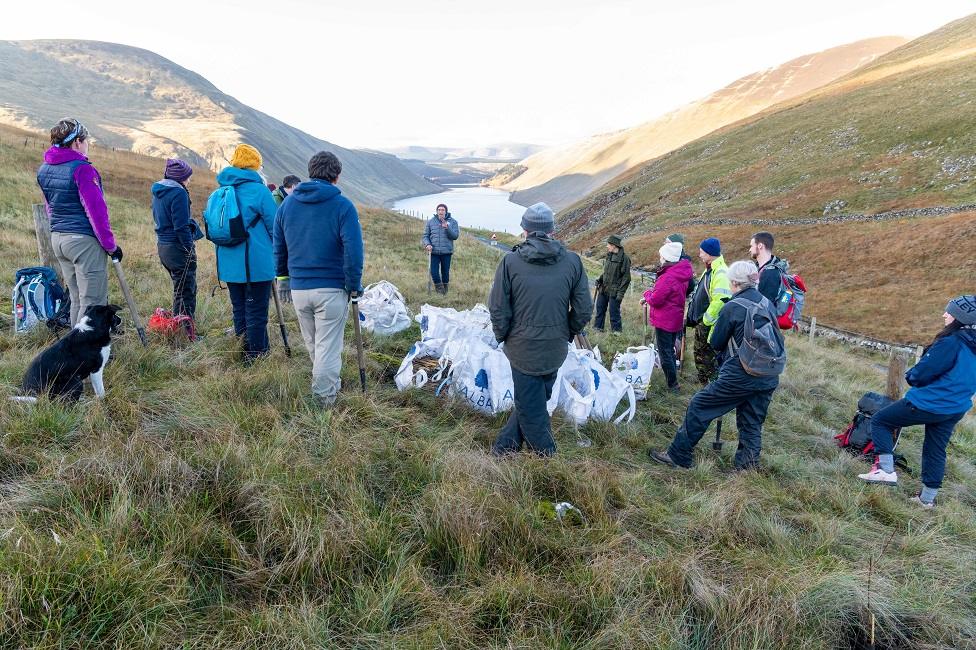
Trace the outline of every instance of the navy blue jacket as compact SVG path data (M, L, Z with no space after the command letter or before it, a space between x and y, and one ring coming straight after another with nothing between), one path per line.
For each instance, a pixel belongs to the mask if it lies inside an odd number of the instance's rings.
M906 381L911 387L904 397L916 407L931 413L951 415L965 412L973 407L972 399L976 391L976 329L964 328L935 342L917 364L906 373Z
M151 189L152 195L152 210L158 242L162 244L179 244L186 250L193 250L195 240L203 238L203 233L191 216L189 195L185 187L176 181L169 179L164 179L153 184Z
M294 290L325 288L344 289L348 292L361 291L364 257L361 226L356 208L335 185L319 179L313 179L299 184L279 208L275 222L273 246L277 277L290 277L290 287Z

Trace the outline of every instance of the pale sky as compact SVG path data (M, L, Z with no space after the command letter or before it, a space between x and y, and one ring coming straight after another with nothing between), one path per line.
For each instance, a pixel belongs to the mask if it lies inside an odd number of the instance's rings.
M150 3L125 0L46 0L6 4L0 39L66 38L103 40L147 48L206 77L225 93L318 137L348 147L390 147L411 144L434 146L476 146L508 141L554 144L638 124L710 93L737 78L805 54L865 38L889 35L918 36L976 10L974 0L821 0L817 2L697 0L491 0L481 3L453 0L359 0L355 2L233 1Z

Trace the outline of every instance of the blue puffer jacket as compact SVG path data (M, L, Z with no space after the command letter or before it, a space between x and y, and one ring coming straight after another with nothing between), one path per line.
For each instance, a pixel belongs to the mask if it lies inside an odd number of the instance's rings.
M256 217L260 217L257 223L249 231L248 253L250 274L248 279L245 266L245 253L246 247L243 243L233 247L216 246L218 279L224 282L237 283L271 281L275 276L272 243L277 207L270 192L257 172L230 166L223 169L217 176L219 186L234 186L239 206L245 225L250 224Z
M454 241L458 239L460 234L460 228L458 222L448 214L445 220L446 228L442 226L437 216L432 217L426 224L425 231L422 241L424 246L432 246L432 254L437 255L446 255L453 254L454 246Z
M323 180L314 179L299 184L280 207L274 233L274 252L278 276L290 276L290 288L296 290L325 288L344 289L348 292L361 291L364 256L361 226L356 209L348 199L342 196L338 187Z
M976 391L976 330L969 326L936 341L917 364L906 373L906 380L911 387L904 397L917 408L931 413L952 415L969 411L973 405L972 399Z
M193 250L195 240L203 238L203 233L196 222L191 217L191 202L186 188L176 181L169 179L164 179L153 184L151 189L152 197L152 210L158 242L162 244L180 244L184 250Z

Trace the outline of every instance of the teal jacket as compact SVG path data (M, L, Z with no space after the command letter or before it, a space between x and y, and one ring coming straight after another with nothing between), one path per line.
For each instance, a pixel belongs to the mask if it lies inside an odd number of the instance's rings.
M277 208L271 193L257 172L230 166L223 169L217 176L219 186L233 185L245 224L251 223L257 215L261 219L249 230L248 257L251 282L272 281L275 276L272 242ZM218 279L226 283L244 283L248 281L245 265L245 243L232 247L216 246Z

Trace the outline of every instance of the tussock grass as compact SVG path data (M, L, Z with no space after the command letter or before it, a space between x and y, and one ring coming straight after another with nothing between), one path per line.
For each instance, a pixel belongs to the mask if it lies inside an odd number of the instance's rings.
M576 427L557 417L554 426L560 453L553 459L494 460L486 450L505 417L487 418L424 391L396 392L387 361L400 359L419 332L368 340L370 393L359 394L352 346L347 345L343 395L333 412L321 412L309 398L309 367L292 314L286 318L296 356L286 360L272 327L273 355L249 368L241 367L234 342L220 334L229 322L228 298L203 291L213 272L211 251L202 245L200 327L209 336L194 346L156 340L143 350L131 330L118 341L106 372L107 400L68 406L44 401L35 406L0 403L0 647L366 648L511 647L838 648L863 643L872 611L883 647L968 647L976 637L972 591L976 553L976 424L971 416L961 425L951 446L946 487L937 512L918 512L906 503L918 480L909 476L894 490L863 486L852 477L864 465L838 452L829 437L845 425L862 390L882 388L874 356L790 338L790 364L767 421L762 472L732 472L733 442L717 455L704 443L693 471L679 473L648 464L644 450L670 441L694 387L693 368L683 370L684 393L667 393L658 375L630 427L591 423L578 428L595 446L578 448ZM368 280L391 279L415 308L428 299L419 225L389 213L364 210ZM149 215L144 203L112 196L132 286L144 312L169 301L169 281L154 259ZM499 253L464 237L459 243L451 295L430 302L463 308L484 300ZM4 269L33 260L33 237L23 205L34 192L25 174L0 195ZM8 330L0 334L0 381L8 395L46 334L14 339ZM623 336L592 335L606 355L641 341L638 311L627 306ZM570 501L584 513L582 523L552 521L537 508L541 501ZM917 468L921 432L909 429L900 447ZM867 588L868 559L890 541L887 554L876 558L872 593ZM726 418L727 440L734 438L734 424Z

